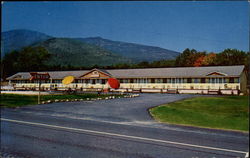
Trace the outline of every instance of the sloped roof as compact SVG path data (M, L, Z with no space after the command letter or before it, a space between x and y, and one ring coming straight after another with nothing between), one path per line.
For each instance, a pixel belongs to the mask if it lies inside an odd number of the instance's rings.
M132 69L112 69L108 70L100 69L100 71L107 73L114 77L119 78L161 78L166 77L164 78L171 77L210 77L206 75L213 73L213 72L222 73L229 77L240 76L240 75L244 69L244 65L240 65L236 66L220 66L198 67L188 67L166 68L154 68ZM65 77L70 75L76 77L74 78L78 78L84 74L88 72L93 71L93 69L91 70L69 71L51 71L47 73L49 73L51 78L56 79L62 79ZM22 77L19 79L28 79L31 77L29 73L30 72L20 72L7 78L7 80L9 80L13 79L18 76ZM97 70L99 69L94 69Z
M111 74L107 71L104 69L98 69L94 68L94 69L86 71L83 75L82 73L80 76L77 77L81 77L89 73L94 71L98 71L103 73L109 76L112 76L112 74Z
M77 78L83 74L87 73L88 72L90 71L88 70L82 70L78 71L48 71L49 74L52 79L62 79L67 76L75 76L73 77ZM16 78L19 79L29 79L31 77L29 72L20 72L18 73L13 75L7 78L7 80L9 80L13 79L18 76L21 76L21 78Z
M166 68L157 68L137 69L121 69L107 70L109 73L118 78L129 77L127 78L132 77L132 78L137 77L164 77L208 77L207 75L213 72L217 72L225 74L228 76L240 76L241 72L242 72L244 68L243 64L238 66L219 66L199 67L186 67Z

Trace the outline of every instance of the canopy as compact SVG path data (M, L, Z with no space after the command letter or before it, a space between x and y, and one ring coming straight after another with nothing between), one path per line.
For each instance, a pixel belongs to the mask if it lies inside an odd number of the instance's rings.
M64 77L64 79L62 81L63 84L66 85L67 85L73 82L74 80L74 76L68 76Z
M117 89L121 86L120 85L119 81L115 78L109 78L108 80L108 84L109 84L111 88Z

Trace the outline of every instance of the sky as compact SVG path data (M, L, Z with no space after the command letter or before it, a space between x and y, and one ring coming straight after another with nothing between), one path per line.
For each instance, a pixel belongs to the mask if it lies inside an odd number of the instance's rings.
M6 2L2 3L2 32L17 29L27 29L41 32L56 37L100 37L112 40L156 46L180 52L187 48L210 52L220 52L228 48L237 49L245 51L249 51L249 2L245 1L191 1L175 1L136 1L138 2L128 1L63 1L56 1L53 2L43 1L38 2Z

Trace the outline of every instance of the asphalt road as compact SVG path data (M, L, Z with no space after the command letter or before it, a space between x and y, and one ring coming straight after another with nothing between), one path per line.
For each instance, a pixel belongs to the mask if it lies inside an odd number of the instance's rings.
M41 158L45 157L86 158L112 158L114 157L139 158L218 158L243 157L248 150L249 144L249 134L234 132L178 126L156 123L148 114L147 109L154 106L190 97L195 97L192 95L155 94L143 94L139 97L135 98L126 98L107 100L77 102L57 103L33 106L15 109L1 109L1 155L6 157L10 156L17 157L32 157Z

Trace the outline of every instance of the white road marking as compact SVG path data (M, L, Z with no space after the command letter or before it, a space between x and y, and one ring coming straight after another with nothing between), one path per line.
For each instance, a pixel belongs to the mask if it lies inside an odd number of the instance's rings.
M171 144L185 146L189 147L200 148L204 149L221 151L228 152L244 154L248 154L246 153L248 152L242 151L227 149L213 147L196 145L192 144L183 143L170 141L155 139L143 137L134 136L118 134L114 133L103 132L99 131L89 130L76 128L60 126L47 124L31 122L29 122L17 120L8 119L4 118L0 118L3 121L19 123L24 124L34 125L47 127L63 129L67 130L78 131L88 133L92 133L102 135L114 136L118 137L134 139L148 141L156 142L161 143Z
M249 152L247 152L245 156L245 158L249 158Z

